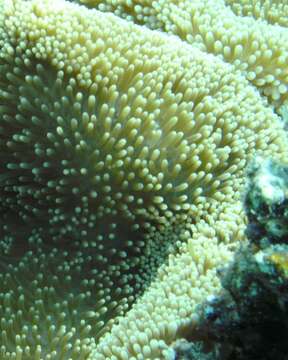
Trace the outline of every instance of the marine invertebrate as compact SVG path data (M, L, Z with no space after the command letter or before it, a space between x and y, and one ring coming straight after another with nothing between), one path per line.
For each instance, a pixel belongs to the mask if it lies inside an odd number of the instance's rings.
M97 269L89 269L91 262L91 256L84 256L80 253L67 252L56 248L44 251L37 242L32 250L26 253L20 260L10 259L10 264L2 265L0 278L1 282L0 306L1 328L1 359L33 359L42 358L85 359L89 353L93 334L101 334L102 323L98 319L103 316L103 306L106 302L108 287L105 295L103 289L97 287L101 282L97 282ZM97 300L102 291L101 301L96 305ZM81 280L77 288L74 284Z
M288 55L286 20L287 5L280 1L268 1L262 6L265 10L270 4L268 15L264 9L263 16L256 14L256 18L246 16L246 7L253 8L253 1L232 3L230 8L230 1L219 0L173 1L174 0L146 1L79 0L80 2L104 11L112 12L119 16L139 24L143 24L153 29L158 29L178 36L183 40L200 48L205 51L216 55L240 69L249 81L254 85L277 107L287 100L287 53ZM266 23L270 20L271 24ZM276 25L278 22L281 26Z
M287 216L287 166L271 159L257 158L249 165L247 189L245 196L245 207L249 220L246 233L250 241L247 245L241 246L228 266L219 269L219 276L224 289L216 296L212 296L203 304L199 306L200 320L196 328L188 328L184 338L176 341L171 347L171 351L167 359L171 360L180 359L192 360L201 359L210 359L233 360L286 358L287 350L286 336L288 329L287 325L288 313L288 257L287 234L288 229Z
M287 351L286 335L288 330L287 325L288 309L287 272L283 272L276 259L276 253L287 257L287 244L269 246L257 252L254 246L243 247L235 256L234 260L226 270L222 269L221 279L223 290L220 295L210 299L199 311L201 319L197 328L188 333L187 338L191 341L176 341L170 356L167 360L181 359L184 354L183 359L190 360L202 359L227 360L262 359L269 360L275 358L285 358Z
M288 25L287 14L288 16L288 5L284 2L276 0L254 0L250 1L244 0L226 0L225 3L230 6L234 13L241 16L250 16L256 19L261 19L265 20L269 23L283 26L287 27Z
M124 315L129 308L131 304L149 283L149 278L153 272L153 267L157 266L157 256L163 257L154 245L153 251L155 258L151 259L148 250L136 258L130 255L128 259L123 258L123 252L118 251L116 255L106 250L101 251L101 243L96 247L82 248L70 246L53 247L47 245L47 232L37 228L37 224L28 238L13 238L13 232L9 232L12 242L8 254L1 254L0 295L1 341L0 355L2 360L20 359L87 359L92 350L105 332L109 331L119 316ZM109 241L108 234L102 237L104 241ZM161 246L161 252L165 251L165 247Z
M75 262L82 258L97 270L92 282L96 305L83 303L84 311L102 313L98 322L113 323L111 331L104 333L89 332L89 355L82 355L94 359L159 358L169 343L193 314L196 304L220 287L216 274L216 266L228 260L239 242L243 239L244 217L240 201L240 193L244 180L246 162L256 153L272 154L283 160L288 156L282 124L267 103L239 72L224 62L174 38L148 30L109 15L60 0L30 1L0 1L0 116L1 184L0 191L1 235L13 240L10 255L31 259L29 238L41 238L40 244L49 270L49 248L65 249L72 258L75 250ZM53 353L53 341L66 341L68 334L61 334L62 340L44 332L43 356L61 356ZM25 346L25 328L19 328L24 342L18 345L18 337L10 338L2 352L13 358L13 346ZM87 273L79 267L76 279L87 281ZM36 340L29 343L31 355L40 343L36 335ZM108 287L104 302L97 288ZM47 278L33 294L42 293ZM81 290L69 288L67 292L72 296ZM72 342L63 357L71 356ZM46 324L45 319L39 315L38 323ZM18 303L10 305L16 313Z

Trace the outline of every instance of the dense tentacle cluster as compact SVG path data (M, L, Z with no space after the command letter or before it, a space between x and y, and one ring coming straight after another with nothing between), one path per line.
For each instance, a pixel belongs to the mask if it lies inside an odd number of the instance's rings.
M132 25L124 25L127 29L120 39L112 34L117 29L117 21L104 18L98 12L99 22L89 29L85 37L83 20L79 21L78 32L73 32L73 19L52 14L41 14L41 8L33 5L36 19L32 19L22 31L17 16L8 18L5 25L10 38L3 46L1 56L1 96L5 103L1 108L2 119L1 132L2 171L5 175L1 192L1 205L5 213L14 212L24 222L34 218L48 222L55 229L59 223L61 236L70 232L85 236L89 228L95 228L104 217L109 217L109 224L120 217L125 218L137 227L141 224L147 227L152 222L165 224L174 215L209 209L215 200L224 200L232 179L223 179L223 174L228 172L232 175L246 164L242 161L247 146L254 146L254 139L246 146L233 145L243 132L263 132L274 141L268 122L271 113L255 104L256 94L237 74L230 75L231 69L212 59L196 51L181 51L178 45L173 53L160 35L152 44L144 32L139 45L140 29L134 31L135 36L130 36ZM61 33L61 21L71 29L71 33ZM9 33L13 28L18 29L19 37ZM136 45L141 46L136 57ZM257 118L251 122L250 113ZM48 28L52 20L54 29ZM109 30L103 32L104 23ZM69 42L70 50L64 47ZM75 16L80 11L76 7ZM162 46L163 54L158 50Z
M288 5L285 1L273 0L254 0L250 1L244 0L225 0L225 3L230 6L234 13L239 16L250 16L256 19L260 19L265 20L269 23L287 27L288 25Z
M71 254L54 249L48 252L41 251L39 247L34 251L27 252L20 261L12 260L8 267L1 266L1 273L0 277L1 285L0 305L1 327L1 359L35 359L39 358L85 359L90 351L92 336L98 336L108 324L98 320L103 318L103 304L109 307L116 307L114 302L109 300L110 294L107 286L97 289L97 277L89 267L92 260L79 254L73 258ZM81 279L79 286L74 285ZM110 311L111 315L118 311Z
M267 103L234 67L183 42L177 38L142 28L113 16L60 0L46 1L0 0L0 255L5 271L0 280L0 309L3 359L71 359L156 359L164 354L166 344L173 340L192 315L196 305L220 287L215 268L228 261L237 243L243 240L244 216L239 202L247 162L258 152L263 156L273 155L285 161L288 152L281 123ZM140 5L132 9L139 15L142 11ZM152 19L155 13L144 10ZM168 15L163 7L160 13Z
M200 0L193 1L187 0L181 2L170 0L148 1L98 0L80 0L80 2L103 11L112 12L119 16L136 23L145 25L152 29L158 29L178 36L183 40L200 48L208 53L212 53L233 64L277 107L288 99L288 88L287 58L288 54L287 15L287 5L283 2L275 1L248 1ZM270 12L264 10L269 8ZM251 15L252 11L254 16L245 16Z
M39 229L36 225L29 236L25 237L9 228L2 229L0 243L4 251L1 251L0 300L1 335L1 355L4 360L25 359L86 359L102 335L110 330L119 317L124 315L135 301L149 285L160 265L164 263L167 256L176 250L180 229L166 230L160 235L155 234L140 240L135 238L125 242L130 244L129 250L109 249L109 232L102 235L101 239L82 247L70 245L57 247L47 246L47 230Z
M49 248L43 245L42 233L34 230L28 241L29 249L22 257L9 257L2 263L0 278L1 283L0 302L1 334L1 359L36 359L40 358L51 359L86 359L95 343L100 338L102 334L108 331L119 316L124 314L148 281L146 273L133 274L137 265L144 269L148 262L146 257L123 259L116 261L112 255L109 259L102 255L100 249L79 250L68 248ZM151 272L152 262L145 268ZM157 265L156 258L153 265Z
M218 292L221 286L215 270L230 261L237 245L244 239L243 233L245 229L242 208L237 203L232 206L227 206L218 221L212 220L206 222L199 220L196 225L187 225L181 235L185 240L179 253L175 256L170 255L168 264L160 267L156 279L137 301L125 316L119 318L119 323L115 324L109 333L105 334L91 352L88 360L123 359L173 359L169 346L175 339L184 336L188 326L190 332L193 324L197 325L198 316L195 310L198 304L209 296Z

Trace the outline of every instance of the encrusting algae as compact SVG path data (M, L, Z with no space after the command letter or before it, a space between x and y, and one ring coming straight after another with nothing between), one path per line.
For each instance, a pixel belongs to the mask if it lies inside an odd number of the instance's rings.
M107 14L62 0L42 1L0 0L0 228L1 244L0 319L1 359L91 359L161 359L169 354L169 344L179 336L183 327L192 320L197 322L196 306L222 287L215 270L229 261L240 243L244 241L245 219L241 198L247 162L256 154L275 157L287 163L287 148L283 125L268 103L235 67L184 42L176 37L135 25L112 14Z

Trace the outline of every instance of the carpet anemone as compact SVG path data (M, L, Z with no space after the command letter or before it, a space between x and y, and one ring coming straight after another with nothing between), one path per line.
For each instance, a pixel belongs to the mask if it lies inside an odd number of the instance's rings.
M98 9L105 12L111 12L129 21L178 36L182 40L193 45L208 53L212 53L226 62L233 64L269 101L278 111L283 102L287 103L288 95L287 65L288 47L287 22L288 6L285 1L271 0L207 0L185 1L165 0L154 1L148 0L133 1L117 0L77 0L77 2L82 3L89 7Z
M268 103L249 82L239 69L182 41L176 37L141 27L115 16L62 0L0 0L0 264L2 271L0 278L1 360L52 359L158 359L169 356L169 344L177 338L191 319L196 321L195 306L221 288L215 272L217 267L226 263L244 238L245 220L241 200L247 162L256 154L275 157L285 161L287 154L283 125Z

